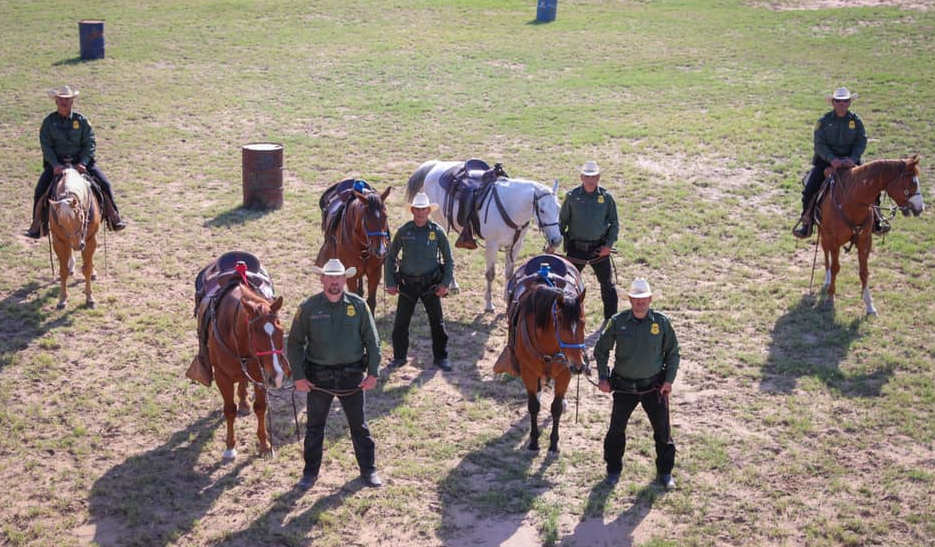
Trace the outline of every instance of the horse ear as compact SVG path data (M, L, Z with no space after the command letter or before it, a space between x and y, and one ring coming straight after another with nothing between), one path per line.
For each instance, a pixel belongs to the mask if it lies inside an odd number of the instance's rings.
M381 194L381 201L385 202L392 189L392 186L388 186L385 191Z
M282 296L278 296L273 302L270 309L271 309L271 313L276 313L281 307L283 303L283 299Z
M366 202L367 198L364 194L355 190L353 192L354 196L362 201Z

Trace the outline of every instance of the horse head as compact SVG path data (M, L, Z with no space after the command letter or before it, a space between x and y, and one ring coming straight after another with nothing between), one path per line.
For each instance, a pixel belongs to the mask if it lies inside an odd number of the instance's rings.
M919 216L924 210L924 205L919 178L919 158L917 154L912 157L901 161L902 169L898 177L889 182L886 187L886 191L897 204L905 217L911 213L915 216Z
M366 250L366 256L373 257L383 260L388 252L390 241L388 219L385 202L392 188L388 186L382 195L372 192L361 193L355 190L354 195L358 203L362 205L359 210L360 220L356 228L358 232L357 239L362 242Z
M588 363L584 341L585 337L585 328L583 304L583 294L579 294L570 288L562 289L541 285L536 285L533 296L536 330L544 336L542 348L556 348L551 359L564 363L574 374L585 371Z
M76 251L83 251L86 245L86 224L87 216L76 195L70 193L57 200L49 199L52 220L56 221L50 226L57 237L66 241L71 248Z
M281 388L285 375L291 375L291 368L284 351L284 332L278 316L283 300L281 296L270 303L260 297L241 300L248 319L248 341L251 354L255 356L262 373L264 384L271 385L276 388Z
M534 210L540 230L542 231L546 239L546 244L543 250L545 252L552 252L562 243L562 236L559 227L559 220L560 208L557 197L558 193L558 181L556 179L550 192L536 194L534 198Z

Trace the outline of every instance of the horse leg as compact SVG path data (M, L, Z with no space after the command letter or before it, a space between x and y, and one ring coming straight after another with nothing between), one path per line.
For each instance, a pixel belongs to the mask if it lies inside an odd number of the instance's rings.
M486 281L485 304L485 312L493 312L495 308L492 302L492 285L495 275L495 268L498 246L495 242L489 241L485 250L486 266L485 277Z
M367 274L368 289L367 302L372 313L375 313L376 300L376 296L381 277L379 264L376 269L376 274Z
M74 259L72 255L71 250L67 243L58 239L54 239L53 246L58 259L60 268L59 272L60 286L60 291L59 300L57 304L57 309L62 309L66 307L68 297L67 290L67 280L74 267Z
M226 449L222 456L224 460L233 460L236 456L234 429L234 422L237 412L237 408L234 399L234 385L231 378L216 367L215 368L215 380L223 399L223 411L225 416L227 428L226 445Z
M93 297L91 284L94 274L93 256L96 249L96 237L88 237L85 247L82 252L82 261L83 259L82 269L85 281L86 306L89 308L94 308L96 303Z
M255 386L254 391L255 398L253 408L258 421L257 428L258 443L257 445L259 454L263 456L273 456L272 447L269 441L266 426L266 418L267 406L265 390Z
M868 285L869 277L869 269L868 262L872 244L871 238L868 234L866 238L861 238L858 242L859 275L862 287L862 295L866 310L866 315L877 315L877 310L875 309Z
M237 384L237 391L239 402L237 415L243 417L249 415L250 409L247 399L247 388L246 381L242 381Z
M540 409L540 402L539 397L540 393L537 391L531 391L527 389L528 411L530 416L531 428L528 449L532 451L537 451L539 448L538 440L539 436L539 431L537 419L538 413Z
M836 290L836 278L839 272L840 268L839 258L840 254L840 247L830 249L831 262L830 273L830 281L827 287L827 302L829 307L833 308L834 304L834 297Z
M554 453L559 453L559 448L558 444L559 438L559 422L566 405L565 396L570 379L570 373L566 370L556 379L555 390L553 401L551 405L552 429L550 436L550 441L549 452Z

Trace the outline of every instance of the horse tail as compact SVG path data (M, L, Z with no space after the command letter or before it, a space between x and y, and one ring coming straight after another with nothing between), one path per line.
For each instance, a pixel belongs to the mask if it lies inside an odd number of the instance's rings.
M434 166L437 160L431 160L422 164L413 174L408 180L406 194L406 202L411 202L416 193L422 190L427 175Z

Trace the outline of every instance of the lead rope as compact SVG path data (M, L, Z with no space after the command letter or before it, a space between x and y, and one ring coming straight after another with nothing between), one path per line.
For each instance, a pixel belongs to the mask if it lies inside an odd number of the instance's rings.
M50 269L53 279L55 276L52 254L51 233L51 229L48 228L47 235L49 254Z
M813 259L813 263L811 272L809 288L809 293L811 296L812 292L814 274L817 262L817 252L820 240L820 236L821 232L819 229L817 234Z
M580 380L581 376L580 372L577 376L576 398L575 417L575 423L578 424L578 411L580 399Z

